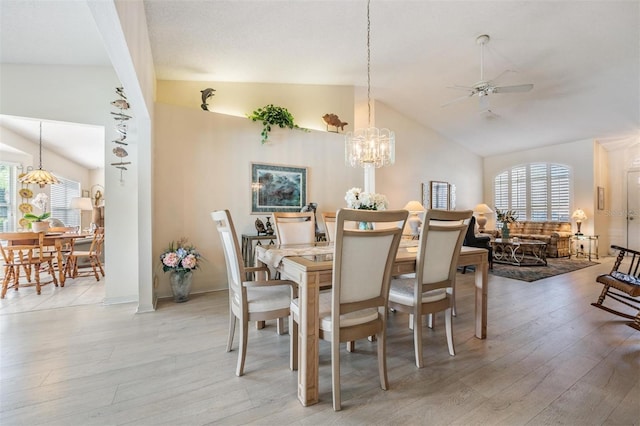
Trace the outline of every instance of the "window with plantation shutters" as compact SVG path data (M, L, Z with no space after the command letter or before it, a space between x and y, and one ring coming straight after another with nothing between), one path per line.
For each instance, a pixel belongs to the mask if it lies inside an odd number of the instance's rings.
M494 199L495 207L501 210L514 210L518 215L519 220L545 221L550 220L569 221L570 215L570 198L571 176L570 169L566 166L560 164L542 163L532 163L524 165L519 165L502 172L494 177Z
M50 205L51 217L61 220L66 226L80 226L80 217L78 209L70 209L71 198L80 197L80 183L57 176L55 177L61 182L50 186Z

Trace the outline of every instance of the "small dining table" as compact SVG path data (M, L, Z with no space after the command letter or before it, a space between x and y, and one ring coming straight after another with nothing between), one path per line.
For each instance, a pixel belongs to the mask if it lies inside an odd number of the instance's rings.
M331 243L319 243L308 246L308 251L301 244L294 247L278 246L255 246L255 264L275 267L280 273L282 278L290 280L297 284L300 310L300 318L298 330L298 377L297 392L299 401L306 407L318 403L319 393L318 379L319 363L319 288L331 285L333 262ZM488 249L462 246L458 261L458 266L475 266L475 336L480 339L485 339L487 330L488 265ZM393 276L415 272L416 267L417 241L401 243L393 267Z

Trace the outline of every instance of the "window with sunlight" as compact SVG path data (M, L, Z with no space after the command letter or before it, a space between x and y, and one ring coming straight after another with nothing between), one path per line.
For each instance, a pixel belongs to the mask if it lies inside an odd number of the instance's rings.
M542 163L531 163L524 165L518 165L495 176L494 181L494 199L495 207L501 210L512 210L516 211L520 220L544 221L550 220L559 221L570 221L570 198L571 176L569 167L560 164Z
M56 177L60 182L59 184L51 185L50 194L50 205L51 217L61 220L66 226L81 226L79 210L70 208L71 199L75 197L80 197L80 183L57 176Z

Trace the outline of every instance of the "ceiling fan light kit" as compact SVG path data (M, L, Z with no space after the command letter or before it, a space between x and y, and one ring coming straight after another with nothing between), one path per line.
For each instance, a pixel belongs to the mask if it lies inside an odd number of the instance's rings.
M484 80L484 47L490 40L490 36L486 34L482 34L476 38L476 42L480 47L480 80L471 86L464 86L456 85L449 88L468 91L467 95L456 98L442 105L444 107L456 102L476 96L479 98L479 104L480 112L492 112L489 108L489 95L507 93L518 93L527 92L533 89L534 84L525 84L505 86L496 86L495 82L504 75L509 72L514 72L511 70L505 70L494 79L488 80Z

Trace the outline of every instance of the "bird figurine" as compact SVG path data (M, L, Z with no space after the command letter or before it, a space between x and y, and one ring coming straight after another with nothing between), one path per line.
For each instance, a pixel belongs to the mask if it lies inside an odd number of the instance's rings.
M207 101L210 97L214 96L215 89L211 88L207 88L201 91L202 97L202 101L201 108L206 111L208 111L208 106Z
M257 231L257 235L259 236L263 234L267 235L266 234L266 229L264 224L258 217L255 221L255 226Z
M328 113L322 116L323 119L327 125L327 132L329 126L333 126L336 127L336 131L334 132L338 133L338 128L339 128L344 131L344 126L349 124L347 122L343 122L339 119L338 115L332 113Z

